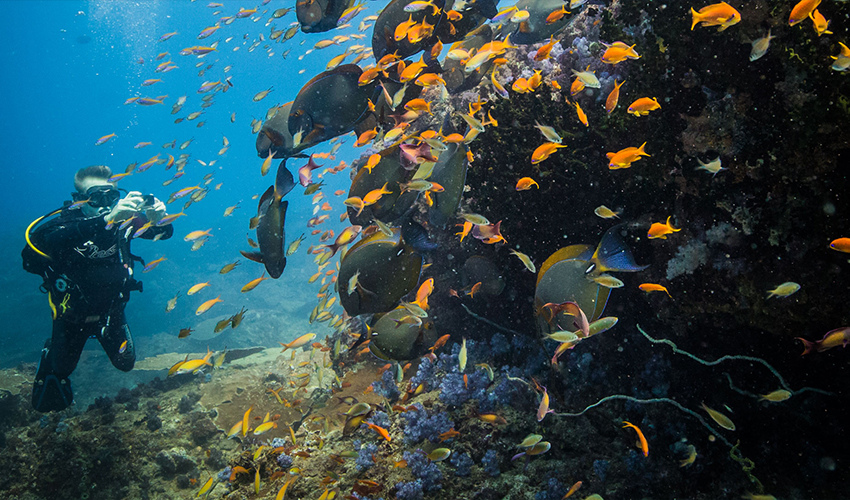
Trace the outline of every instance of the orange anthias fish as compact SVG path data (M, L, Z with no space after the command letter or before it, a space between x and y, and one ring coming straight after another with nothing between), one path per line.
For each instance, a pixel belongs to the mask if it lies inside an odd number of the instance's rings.
M385 194L392 194L392 191L387 190L387 184L389 183L385 183L381 188L372 190L368 193L362 198L364 206L369 206L375 204Z
M829 21L816 9L807 16L812 20L814 28L818 36L825 34L832 34L832 32L828 30Z
M572 83L570 89L570 94L573 98L579 93L585 89L585 84L577 77Z
M430 106L430 102L426 101L421 98L413 99L405 104L404 108L409 111L425 111L431 114Z
M649 112L661 108L660 104L657 102L657 98L652 98L644 97L636 100L628 107L628 112L637 116L644 116L649 114Z
M842 237L844 238L839 238L832 241L829 246L834 250L845 253L850 253L850 238Z
M666 235L669 234L680 231L682 228L676 228L671 225L670 221L673 216L668 216L668 217L665 223L656 222L652 224L649 230L647 235L648 239L666 239Z
M666 293L671 299L672 297L667 289L663 286L659 284L648 283L644 283L639 285L639 289L647 293L652 292L662 291Z
M516 186L516 191L522 191L531 189L532 186L539 188L538 183L533 179L529 177L523 177L518 180Z
M465 221L462 225L462 229L461 232L455 234L460 236L460 242L462 243L463 239L467 236L473 227L472 223L468 221Z
M437 340L434 345L428 350L432 352L432 353L436 350L444 346L449 339L451 335L450 334L446 334L437 339Z
M363 424L368 426L371 429L377 433L382 437L389 442L391 438L387 430L377 425L373 424L369 422L363 422Z
M795 338L804 343L804 351L802 355L810 354L813 351L822 352L838 346L846 347L850 342L850 327L843 327L829 331L820 341L809 341L800 337Z
M413 302L424 310L428 310L428 299L433 292L434 288L434 278L429 278L423 282L417 291L416 296L416 300Z
M629 168L633 162L638 161L643 156L650 157L644 150L646 143L643 143L639 148L629 147L621 150L615 153L608 152L606 156L609 160L609 169L613 170L616 169Z
M562 19L566 14L570 14L570 12L566 10L566 3L560 7L560 8L556 10L551 12L546 18L545 23L548 24L552 24Z
M562 497L562 500L564 500L568 498L578 491L581 487L583 483L582 481L577 481L577 482L573 484L566 494Z
M739 12L726 2L719 3L706 6L697 11L691 8L692 20L691 31L695 28L697 24L702 23L702 26L720 26L719 31L723 31L729 27L740 22L741 16ZM809 14L807 12L803 19Z
M536 61L541 61L549 58L551 51L554 47L555 43L557 43L553 36L550 36L549 42L538 49L535 54L534 59Z
M578 102L577 102L573 104L575 104L577 115L581 123L587 127L589 127L589 124L587 116L583 110L580 106Z
M614 87L607 97L605 107L607 113L610 114L616 107L618 103L619 96L620 90L625 81L625 80L618 85L615 79Z
M547 142L536 148L532 154L531 161L532 164L535 165L545 160L558 149L567 147L568 146L546 141Z
M820 4L822 0L802 0L793 7L788 20L790 26L793 26L805 20Z
M439 434L440 442L442 442L460 435L460 432L456 431L453 427L450 430L440 434L440 436Z
M640 444L641 449L645 457L648 456L649 449L647 440L642 432L638 427L631 423L627 421L623 421L623 428L629 427L634 429L637 433Z
M374 140L378 133L375 127L362 133L358 138L353 147L361 147L366 145Z
M608 46L602 57L602 62L609 64L616 64L627 59L637 59L641 57L634 49L635 45L630 46L622 42L618 41L611 44L613 45Z

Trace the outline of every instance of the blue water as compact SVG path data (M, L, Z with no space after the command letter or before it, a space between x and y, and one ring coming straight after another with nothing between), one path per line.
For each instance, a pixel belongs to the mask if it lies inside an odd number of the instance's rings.
M168 259L151 273L141 274L145 292L133 295L127 311L139 359L165 352L190 352L288 341L306 331L327 334L325 325L306 323L319 284L306 284L315 268L305 250L319 239L305 226L314 206L299 186L291 195L287 224L287 243L306 231L309 236L280 279L264 281L254 292L242 294L239 288L262 273L264 268L241 257L238 250L251 250L245 239L249 217L256 214L256 197L272 183L274 171L263 179L250 125L253 118L263 120L269 107L293 100L299 89L345 47L332 47L297 59L319 40L339 34L357 33L356 28L313 35L299 33L285 44L268 40L270 13L291 3L274 1L259 9L268 13L237 20L203 41L195 37L223 16L236 14L241 4L229 2L221 9L210 9L201 1L130 2L107 0L95 1L4 2L0 28L4 77L0 81L3 104L3 172L8 188L0 199L2 256L9 269L2 274L2 315L6 324L0 336L0 368L37 360L39 351L51 331L47 298L37 291L40 279L21 270L20 257L24 230L31 220L61 206L70 197L77 168L104 163L120 174L130 162L143 162L155 155L191 153L184 177L164 188L161 184L174 173L159 165L121 180L118 187L154 194L163 201L177 189L202 183L204 174L215 174L211 186L222 183L175 224L175 236L166 242L134 241L132 249L148 261L164 256ZM326 175L324 193L335 209L321 229L341 230L342 198L331 193L348 187L348 170L336 175ZM200 119L174 124L174 119L202 109L198 89L204 81L222 80L231 75L233 86L227 93L218 92ZM246 307L249 311L241 328L214 337L211 324ZM211 228L214 237L195 253L182 238L190 231ZM219 40L218 51L201 58L177 54L181 48ZM318 160L329 167L357 157L350 135L334 159ZM76 377L87 363L108 363L97 342L90 341ZM167 94L163 104L154 106L124 105L124 100L138 95L153 97ZM167 73L154 73L157 53L166 52L179 68ZM198 305L220 294L223 301L202 317L193 314ZM208 280L212 285L193 297L184 295L189 286ZM271 24L285 30L295 19L294 10ZM198 329L194 336L178 342L177 331L185 326ZM242 263L233 272L221 276L217 270L238 258ZM171 115L171 105L182 95L188 96L181 113ZM161 148L175 139L177 144L195 138L187 150ZM177 309L166 315L164 306L180 290ZM274 90L261 102L251 100L256 93L274 86ZM247 50L262 32L266 39L252 53ZM95 147L97 138L115 132L116 138ZM231 218L222 217L224 209L241 202ZM140 84L147 78L160 78L164 81L144 88ZM170 214L181 211L183 199L168 206ZM226 154L218 156L225 135L231 144ZM197 62L214 66L198 77ZM162 43L160 35L176 30L179 34ZM306 160L290 159L289 166L293 171ZM137 150L133 146L144 140L153 144ZM217 160L211 168L197 162ZM329 151L326 143L311 152ZM286 60L280 55L289 48L291 52ZM115 388L102 388L104 395Z

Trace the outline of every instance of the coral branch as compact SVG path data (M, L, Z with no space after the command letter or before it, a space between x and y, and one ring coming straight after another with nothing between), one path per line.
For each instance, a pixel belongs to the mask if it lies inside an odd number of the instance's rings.
M671 405L695 418L701 425L707 429L721 441L731 448L732 444L719 433L700 415L694 411L687 408L676 401L668 398L663 398L641 399L626 395L616 394L604 397L595 403L588 406L580 412L574 413L553 413L554 416L573 417L581 416L589 410L611 400L624 400L640 404L648 404L665 403Z
M675 343L667 339L656 339L650 336L638 325L636 325L639 332L651 342L656 344L661 343L669 345L673 349L674 353L683 355L697 362L706 366L714 366L726 361L736 360L753 362L762 364L776 377L783 389L794 392L786 382L779 372L763 359L755 357L743 355L725 355L713 361L705 360L678 348Z

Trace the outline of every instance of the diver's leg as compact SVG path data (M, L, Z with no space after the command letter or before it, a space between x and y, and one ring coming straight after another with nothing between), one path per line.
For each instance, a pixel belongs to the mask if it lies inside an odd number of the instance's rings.
M88 336L79 325L56 318L53 322L52 338L46 341L42 352L33 387L32 402L33 407L40 412L59 411L70 405L73 400L73 394L69 377L75 368Z
M109 313L106 324L96 336L115 367L126 372L132 370L135 362L135 352L133 340L128 326L124 312L125 303L123 302L116 306Z

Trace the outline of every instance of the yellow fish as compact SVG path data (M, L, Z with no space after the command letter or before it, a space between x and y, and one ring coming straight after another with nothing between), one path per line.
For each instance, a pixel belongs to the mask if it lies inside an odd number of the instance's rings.
M290 342L285 344L278 342L285 348L280 352L284 352L288 349L296 349L306 344L311 341L316 337L316 333L309 333L305 334Z
M794 282L785 282L774 289L769 291L767 298L775 297L787 297L800 290L800 285Z
M783 390L777 390L770 393L760 396L760 399L764 401L776 402L780 402L789 399L792 395L791 391Z
M192 295L196 293L202 289L208 286L210 286L210 282L203 282L192 286L187 292L187 295Z
M734 431L736 428L735 424L727 417L723 414L706 406L703 402L701 405L702 407L716 423L725 429L732 431Z
M220 298L220 294L218 297L209 300L200 305L196 311L195 315L200 315L204 313L210 309L214 305L219 302L224 302Z

